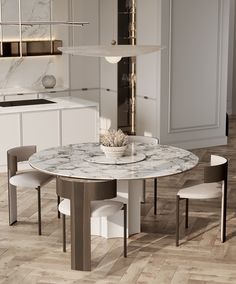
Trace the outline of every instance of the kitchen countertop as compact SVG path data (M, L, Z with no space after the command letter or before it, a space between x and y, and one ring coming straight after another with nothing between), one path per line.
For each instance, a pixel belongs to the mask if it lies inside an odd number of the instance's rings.
M37 87L31 88L14 87L12 88L0 88L0 96L8 96L20 94L26 95L29 94L46 93L52 93L65 91L69 90L68 87L58 86L57 86L53 88L39 88L41 87L35 88Z
M41 111L54 110L66 109L81 108L94 107L98 107L98 104L95 102L89 101L82 99L70 96L66 96L68 97L52 98L47 99L56 103L51 104L47 104L29 105L22 106L6 107L0 107L0 114L20 113L27 112Z

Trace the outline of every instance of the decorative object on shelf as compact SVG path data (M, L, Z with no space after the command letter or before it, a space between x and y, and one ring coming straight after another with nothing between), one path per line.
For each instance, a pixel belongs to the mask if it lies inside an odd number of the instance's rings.
M42 79L42 84L45 88L49 89L50 88L54 88L56 84L56 78L52 75L45 75Z
M123 133L121 129L117 130L119 131L113 130L109 130L102 136L101 141L101 148L107 158L115 159L123 156L126 149L127 149L128 143L128 136Z
M161 50L161 46L157 45L120 45L116 43L115 36L115 22L114 24L115 18L114 16L115 12L115 5L113 0L113 38L110 45L100 45L94 46L96 45L86 46L76 46L62 47L58 49L63 52L68 54L85 56L98 57L104 57L110 63L118 63L122 57L131 57L154 52ZM132 5L135 11L135 6L133 3L136 0L132 0ZM131 3L129 0L128 7L130 7Z

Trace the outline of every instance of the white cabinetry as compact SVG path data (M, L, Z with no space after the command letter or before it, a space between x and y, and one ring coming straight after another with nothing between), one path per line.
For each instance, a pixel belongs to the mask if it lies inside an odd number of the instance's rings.
M66 110L62 110L61 116L62 118L62 145L77 143L90 142L97 142L98 140L97 126L98 122L98 117L97 108L89 108L80 109Z
M160 29L161 25L160 21L161 17L160 13L161 9L161 0L148 0L148 6L146 1L141 0L137 0L137 17L136 21L137 31L137 44L142 45L161 45L161 34ZM154 53L143 55L137 57L137 65L136 69L137 79L137 96L147 96L155 99L160 96L160 58L161 52L154 52Z
M101 133L103 133L110 128L115 129L117 129L117 93L115 92L103 90L101 91L100 110L100 129Z
M84 29L75 29L71 38L71 45L99 45L99 5L100 1L88 0L73 0L73 7L72 16L73 20L82 20L86 19L90 24ZM99 67L100 59L96 57L78 56L70 56L70 89L93 88L99 88Z
M46 111L32 112L22 113L22 131L23 145L37 145L37 150L39 150L51 147L60 145L59 124L59 111L57 110L55 111Z
M0 138L0 171L6 171L7 155L7 150L13 147L27 145L37 145L37 150L69 144L84 142L97 142L99 139L99 117L98 104L88 101L70 97L60 98L50 99L56 103L45 105L27 106L23 106L4 108L0 108L0 129L1 133Z
M118 118L117 113L118 106L117 101L117 64L111 64L107 62L103 57L100 65L100 84L101 88L100 103L100 129L103 134L106 129L112 128L117 129L117 122ZM113 22L114 24L114 38L117 39L117 18L113 19L113 11L116 18L117 16L117 0L114 1L115 4L113 8L113 1L108 0L100 1L100 44L105 45L109 45L113 36Z
M87 90L81 90L75 91L71 90L71 95L75 97L90 101L98 103L100 102L100 91L99 89L95 89L93 90L89 89Z
M136 119L136 129L137 135L142 135L146 136L157 137L157 115L156 110L157 108L155 99L143 97L138 97L137 95L136 100L136 114L137 112Z
M13 147L20 146L21 144L21 133L20 128L21 130L20 123L20 114L16 113L18 114L12 114L0 115L0 132L1 130L0 139L0 146L1 144L0 151L0 164L6 164L7 150Z

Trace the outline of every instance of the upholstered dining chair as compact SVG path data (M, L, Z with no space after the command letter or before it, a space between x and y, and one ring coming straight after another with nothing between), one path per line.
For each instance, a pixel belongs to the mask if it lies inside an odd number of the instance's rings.
M15 190L15 187L33 188L37 190L38 200L38 233L40 236L42 232L41 227L41 187L48 183L53 177L50 175L40 172L36 170L18 171L18 163L28 160L30 156L36 152L36 145L31 145L29 146L24 146L12 148L7 151L7 160L8 182L8 187L9 195L11 190ZM17 208L14 209L17 210Z
M157 138L145 136L139 136L131 135L129 136L128 137L129 143L141 143L154 145L158 145L159 143L159 139ZM157 178L155 178L154 181L154 215L158 214L157 213ZM145 204L146 188L146 183L144 179L143 184L143 200L142 200Z
M176 246L179 246L179 204L180 200L185 200L186 204L185 211L185 228L188 228L188 219L189 203L189 199L200 199L202 200L222 197L221 206L221 242L225 242L226 238L226 221L227 199L227 184L228 166L228 162L226 158L219 156L215 155L211 155L210 165L204 167L204 183L197 184L190 186L184 188L178 191L176 199Z
M105 199L107 200L92 200L90 203L90 216L93 217L108 217L113 215L122 210L124 211L124 225L123 223L124 231L124 252L123 250L124 257L127 257L127 205L124 203L119 201L111 200ZM70 200L66 198L60 202L60 203L58 207L59 212L62 214L62 227L63 233L62 231L63 239L63 252L66 252L66 216L70 216L71 211L70 206ZM59 187L69 188L71 182L75 182L75 179L60 179L59 177L59 181L57 185L60 191ZM115 185L114 184L113 180L108 181L98 181L100 182L105 183L107 187L111 187ZM88 182L94 183L99 182L97 181L90 181Z

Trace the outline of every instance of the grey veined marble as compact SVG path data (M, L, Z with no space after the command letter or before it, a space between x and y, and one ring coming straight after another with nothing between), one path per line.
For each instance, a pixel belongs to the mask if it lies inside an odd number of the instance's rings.
M143 153L146 155L146 159L140 162L124 165L107 165L88 162L84 160L94 156L104 155L100 148L99 144L93 143L82 143L47 149L36 153L30 158L29 162L32 167L41 171L52 174L62 176L89 179L116 179L120 180L139 179L153 178L170 175L183 172L192 168L198 164L198 157L192 153L186 150L166 145L151 145L139 143L135 143L135 153Z

